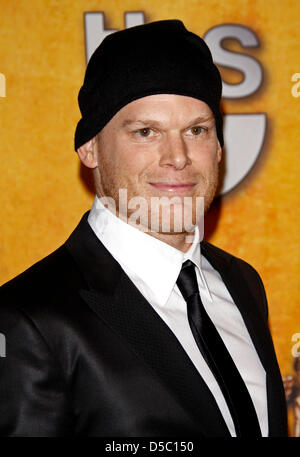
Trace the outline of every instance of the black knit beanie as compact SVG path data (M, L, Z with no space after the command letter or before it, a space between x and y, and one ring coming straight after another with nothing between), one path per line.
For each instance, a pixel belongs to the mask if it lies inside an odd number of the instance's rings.
M75 134L75 150L95 136L122 107L135 100L152 94L176 94L190 96L203 101L210 107L215 117L217 135L221 146L223 146L222 119L220 108L222 85L220 74L213 62L210 50L204 41L197 35L187 30L182 22L178 20L164 20L133 27L113 33L107 36L92 55L87 66L84 83L79 92L78 99L82 117L78 123Z

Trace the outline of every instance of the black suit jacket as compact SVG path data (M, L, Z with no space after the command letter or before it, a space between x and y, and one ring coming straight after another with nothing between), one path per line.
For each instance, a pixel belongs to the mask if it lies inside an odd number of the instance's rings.
M141 294L111 255L97 238L88 224L86 213L78 226L63 246L0 288L0 331L6 337L6 357L0 358L0 436L54 436L77 435L110 437L155 436L228 437L229 432L213 396L176 337ZM206 242L201 242L202 253L219 272L242 315L267 375L268 409L270 436L286 436L286 407L281 377L267 323L267 303L261 279L251 266Z

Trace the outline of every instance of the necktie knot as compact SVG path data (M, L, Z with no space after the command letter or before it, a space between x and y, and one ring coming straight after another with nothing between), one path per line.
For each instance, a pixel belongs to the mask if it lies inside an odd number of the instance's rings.
M179 275L177 280L177 284L180 291L183 297L186 301L194 294L199 292L197 280L194 263L190 260L186 260L183 264Z

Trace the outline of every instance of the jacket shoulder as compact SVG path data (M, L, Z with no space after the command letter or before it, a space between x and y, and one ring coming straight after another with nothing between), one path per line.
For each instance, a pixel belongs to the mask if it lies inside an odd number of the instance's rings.
M0 416L0 436L54 436L71 434L73 430L73 418L68 397L67 380L64 368L66 359L61 348L64 348L63 334L59 326L60 307L64 300L59 301L57 292L65 280L67 269L72 272L72 262L64 248L60 248L19 275L0 287L0 332L3 336L4 341L5 353L0 359L1 369L1 380L0 397L2 412ZM57 337L59 342L55 345Z
M233 263L237 264L243 271L249 273L250 275L255 277L256 279L260 277L258 273L254 267L246 261L212 244L207 241L203 241L202 246L208 251L216 257L217 257L228 264L226 265L230 265Z
M256 269L250 264L246 261L204 240L201 244L203 247L205 252L209 253L209 257L208 260L213 259L218 259L219 264L223 264L222 265L224 269L234 269L238 276L246 282L252 294L256 300L256 302L260 304L263 313L266 319L268 319L268 311L267 300L265 290L262 279Z
M69 294L75 287L79 288L82 283L83 279L73 259L64 245L34 264L26 270L0 287L0 309L7 304L23 307L27 305L34 303L36 298L39 297L39 302L42 296L45 303L58 293L61 297L66 292Z

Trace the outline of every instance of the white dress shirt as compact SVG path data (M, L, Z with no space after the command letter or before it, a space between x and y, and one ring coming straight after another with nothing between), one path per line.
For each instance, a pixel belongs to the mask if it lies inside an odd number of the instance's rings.
M87 221L96 235L119 264L141 293L169 327L175 335L212 393L217 403L232 436L236 436L234 424L226 402L219 386L204 359L195 341L188 322L186 303L177 286L176 282L184 261L190 259L196 266L196 271L201 299L206 310L221 336L235 363L249 391L257 414L263 436L268 436L268 419L265 371L260 361L239 311L219 274L200 252L199 232L196 226L193 243L185 253L128 224L116 216L104 206L96 196Z

